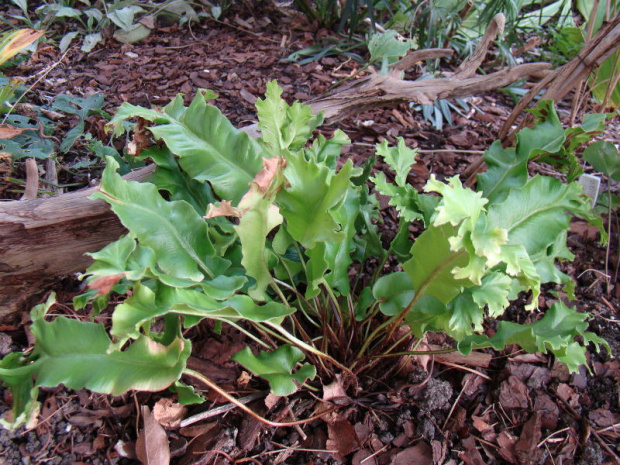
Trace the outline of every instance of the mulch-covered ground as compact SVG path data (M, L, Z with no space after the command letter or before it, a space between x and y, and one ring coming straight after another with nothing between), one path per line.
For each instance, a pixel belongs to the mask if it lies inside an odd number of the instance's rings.
M573 376L551 356L525 354L515 346L500 352L480 352L466 358L454 353L414 358L399 374L375 383L373 389L355 393L338 392L338 378L326 390L337 409L320 419L294 427L270 428L234 408L194 422L186 418L226 405L226 401L207 391L210 402L178 412L172 393L132 393L116 398L85 392L73 392L60 388L41 391L42 410L39 423L32 431L0 432L0 464L36 463L59 464L84 463L100 464L135 463L141 450L135 444L143 427L141 406L148 406L166 429L174 464L242 463L321 464L325 463L380 464L589 464L618 463L620 428L620 363L608 354L589 353L590 369ZM143 106L163 105L181 91L189 103L198 88L210 88L219 94L216 104L237 127L255 122L254 100L265 92L266 83L275 78L283 88L286 100L310 100L359 69L354 61L331 56L302 66L281 60L292 52L314 43L315 35L301 19L283 17L271 9L258 12L233 13L222 23L210 20L191 27L163 26L140 44L124 45L111 39L87 55L74 48L42 79L28 98L35 104L47 103L63 91L79 97L101 91L110 114L124 101ZM439 132L407 106L365 113L322 129L327 132L342 128L353 141L347 154L359 166L373 152L375 143L403 136L409 146L421 149L413 183L420 188L433 172L441 178L463 173L492 142L510 109L510 101L499 95L473 97L477 109L464 116L455 115L454 124ZM242 347L237 333L227 328L216 337L205 324L193 330L194 350L188 366L202 372L239 397L253 396L248 405L274 422L308 418L325 408L320 401L304 392L275 402L267 397L262 382L248 379L228 357ZM605 280L605 248L598 244L596 234L585 223L575 222L568 240L577 260L564 266L578 284L579 308L592 313L591 329L608 340L617 357L620 352L617 228L613 234L608 271L612 280ZM49 45L8 73L25 77L50 67L60 58L57 49ZM0 328L0 355L28 346L29 333L22 326ZM5 199L15 198L15 186L7 177L23 177L23 162L17 162L0 183L0 191ZM57 159L65 168L88 156L84 143ZM86 185L98 172L73 169L59 178ZM538 318L516 307L509 310L506 317L521 324ZM104 137L101 117L91 116L86 127L93 135ZM383 231L388 235L396 229L393 213L385 206ZM446 338L436 334L426 342L430 348L450 346ZM73 291L59 285L58 290L69 311ZM168 444L140 435L153 451ZM8 409L8 391L3 390L2 409ZM61 131L71 127L71 119L61 120Z

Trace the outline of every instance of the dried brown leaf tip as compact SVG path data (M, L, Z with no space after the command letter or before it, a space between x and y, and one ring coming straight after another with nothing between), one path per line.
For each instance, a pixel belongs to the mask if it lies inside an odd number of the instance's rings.
M102 276L94 280L87 285L91 289L98 290L97 295L106 295L110 293L115 285L121 280L125 273L121 273L113 275Z
M220 216L227 216L242 217L242 211L232 206L231 202L227 200L222 200L219 205L213 204L209 204L207 213L204 218L208 219Z
M27 130L32 128L18 128L8 124L0 124L0 139L10 139L18 135Z
M273 158L263 158L263 169L257 173L251 184L255 184L261 193L265 193L271 184L277 172L286 166L286 160L282 157L275 157Z

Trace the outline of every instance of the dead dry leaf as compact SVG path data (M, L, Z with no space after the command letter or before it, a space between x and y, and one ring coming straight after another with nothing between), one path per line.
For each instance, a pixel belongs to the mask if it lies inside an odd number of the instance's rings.
M91 289L98 290L97 295L106 295L110 293L115 285L121 280L125 273L121 273L113 275L102 276L94 280L87 285Z
M510 463L516 465L518 464L518 460L516 456L515 449L515 445L517 442L517 438L512 435L508 432L504 430L499 434L497 438L497 442L500 447L498 452L500 456Z
M514 447L515 453L519 464L538 463L538 460L545 451L537 446L539 444L542 437L541 424L541 415L537 411L524 425L519 440Z
M170 449L167 435L163 427L157 421L147 406L141 406L141 412L144 425L138 436L136 443L136 453L137 457L143 465L169 465L170 461Z
M328 436L329 438L326 443L326 448L332 450L337 450L338 452L336 458L339 460L344 461L344 457L360 448L360 444L354 427L347 420L339 420L328 425Z
M156 402L153 408L153 415L157 422L164 427L170 429L177 429L180 423L187 413L187 408L181 404L175 403L170 399L166 398L163 398Z
M32 128L18 128L8 124L0 124L0 139L10 139L22 133L27 130Z
M39 31L32 29L21 29L10 34L10 38L6 44L5 43L0 51L0 64L4 63L35 41L44 35L44 31Z
M342 375L337 374L335 380L331 383L323 387L323 400L327 402L331 402L338 405L348 405L351 401L346 392L342 383Z
M226 216L241 217L242 213L238 208L233 207L231 201L226 200L222 200L219 205L220 206L215 206L215 204L209 204L207 213L204 218L208 219L220 216Z
M264 399L264 403L268 410L270 410L278 403L281 398L282 397L274 395L270 392Z
M251 184L255 184L261 193L265 193L271 184L275 176L279 169L284 169L286 162L283 157L276 157L272 158L263 158L263 169L257 173Z
M476 443L474 437L470 436L462 440L461 444L465 447L465 451L459 453L458 455L461 460L468 465L486 465L486 461L482 457L480 453L476 447Z

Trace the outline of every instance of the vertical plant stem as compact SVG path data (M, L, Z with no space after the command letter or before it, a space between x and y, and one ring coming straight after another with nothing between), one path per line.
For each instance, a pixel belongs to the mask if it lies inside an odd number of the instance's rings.
M278 346L274 342L270 340L271 345L264 341L263 341L236 323L231 321L227 319L216 319L216 320L224 322L228 324L247 336L249 338L260 345L268 349L274 349Z
M265 323L275 330L279 332L292 343L319 357L324 359L328 361L348 374L355 380L357 378L354 374L350 369L346 367L329 355L302 341L297 338L292 334L282 327L268 322Z

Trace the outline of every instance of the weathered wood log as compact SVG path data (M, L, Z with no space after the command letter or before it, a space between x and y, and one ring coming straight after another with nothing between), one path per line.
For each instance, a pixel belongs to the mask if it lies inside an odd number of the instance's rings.
M7 321L7 317L16 311L25 309L37 302L43 292L58 281L58 277L85 270L92 261L85 253L97 251L123 234L126 230L104 202L88 200L88 196L94 192L92 188L49 198L0 203L0 320ZM154 171L152 166L126 175L126 179L140 181L145 179Z
M88 200L93 188L51 198L0 203L0 321L6 321L15 311L27 309L39 301L43 293L62 276L85 270L92 261L85 253L94 252L118 238L125 230L104 202ZM444 49L423 50L412 52L396 64L386 77L374 73L357 80L309 104L315 112L324 111L327 121L333 121L364 110L407 102L427 103L443 98L470 96L496 89L548 67L547 64L522 65L483 76L474 75L484 57L483 53L502 28L501 17L493 22L479 48L452 76L433 80L409 81L401 79L399 75L417 62L449 55L452 51ZM144 180L152 173L153 167L146 167L126 177L135 180ZM255 137L259 131L254 125L243 129Z

